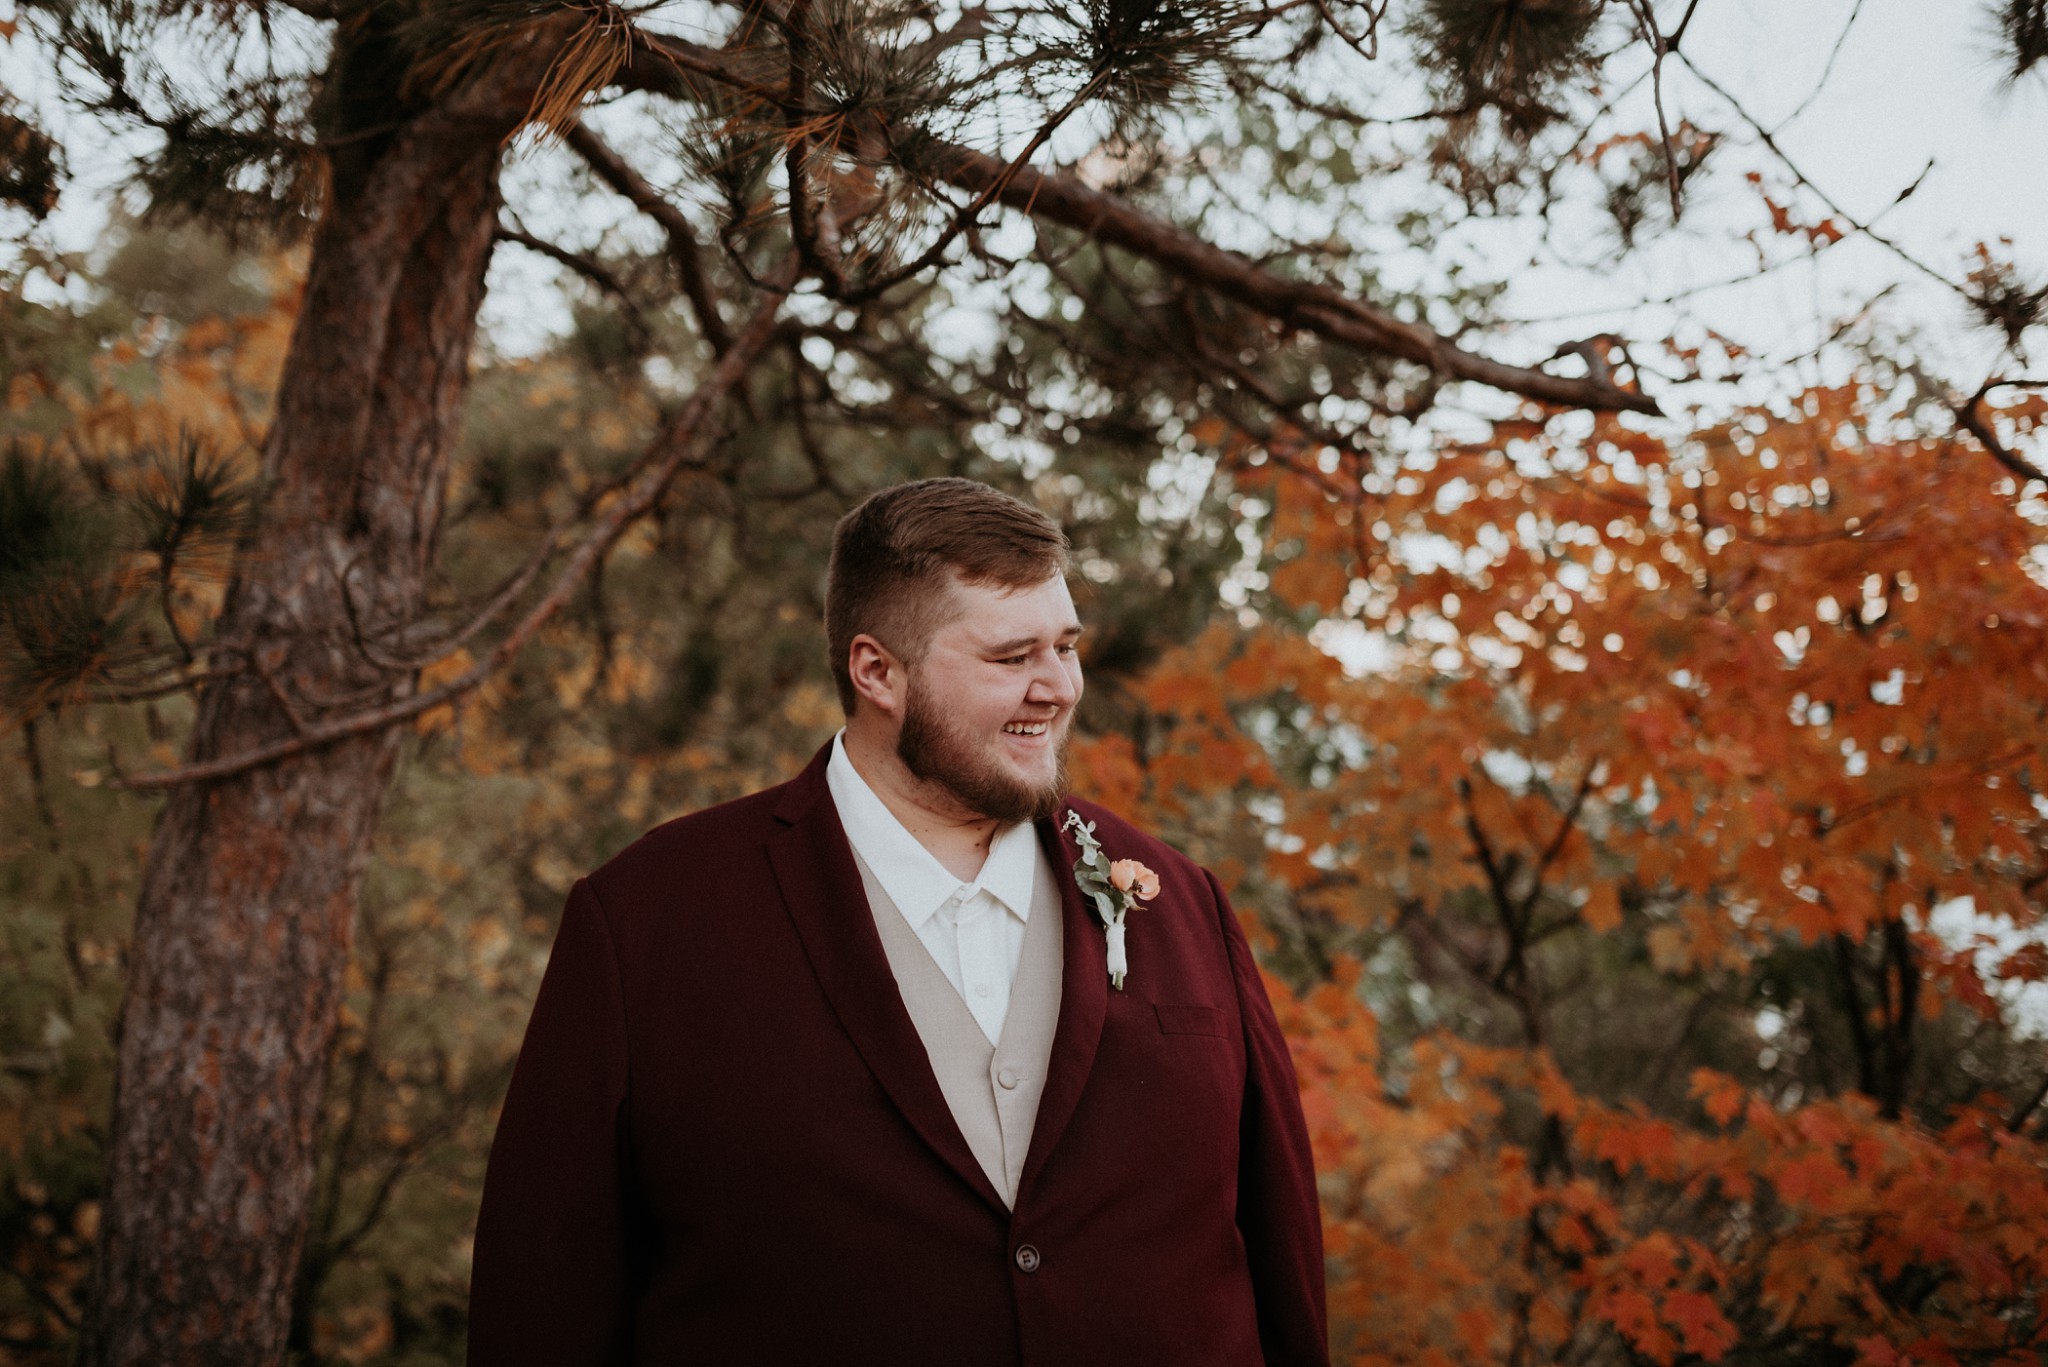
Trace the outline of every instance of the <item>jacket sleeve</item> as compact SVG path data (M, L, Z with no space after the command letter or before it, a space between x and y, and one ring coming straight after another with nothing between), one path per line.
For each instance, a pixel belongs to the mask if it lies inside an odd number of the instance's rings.
M571 890L491 1147L475 1239L468 1340L469 1367L588 1367L625 1362L630 1346L636 1260L631 1256L630 1171L625 1142L624 1111L629 1077L623 997L615 948L602 906L586 881Z
M1222 924L1243 1025L1246 1053L1246 1088L1241 1111L1237 1222L1245 1246L1255 1295L1262 1350L1267 1367L1328 1367L1324 1264L1320 1210L1312 1156L1291 1057L1248 942L1222 888L1205 872Z

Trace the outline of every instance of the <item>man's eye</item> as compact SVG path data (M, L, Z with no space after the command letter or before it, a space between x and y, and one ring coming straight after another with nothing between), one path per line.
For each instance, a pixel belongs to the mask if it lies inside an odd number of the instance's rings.
M1056 648L1059 653L1063 655L1072 655L1078 652L1076 643L1061 643Z

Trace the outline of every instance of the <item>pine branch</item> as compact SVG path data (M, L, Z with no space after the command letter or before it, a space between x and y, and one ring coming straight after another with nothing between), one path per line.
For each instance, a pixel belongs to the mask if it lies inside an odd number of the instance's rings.
M600 178L663 229L669 245L669 253L697 321L700 332L711 344L715 355L722 355L732 344L731 332L720 315L704 269L701 250L687 217L584 123L569 130L564 140Z
M1385 310L1322 285L1284 279L1173 224L1150 217L1118 197L1094 189L1074 176L1023 168L1003 183L997 197L1009 206L1147 258L1177 274L1277 320L1366 352L1388 355L1420 364L1447 378L1466 380L1563 407L1660 413L1651 397L1598 378L1567 377L1499 362L1464 349L1430 327L1401 320ZM999 158L954 144L928 143L914 152L917 167L961 187L976 190L998 181L1008 165Z
M768 295L710 375L657 438L652 450L660 455L584 536L546 591L485 658L454 679L426 691L351 715L308 725L292 739L221 758L113 780L108 786L131 790L152 790L232 776L362 735L379 732L465 698L510 664L527 643L573 596L630 527L650 512L684 467L700 463L718 405L736 387L774 336L784 292Z
M1001 196L1025 169L1030 158L1047 143L1058 128L1097 94L1106 77L1100 73L1042 123L1022 150L981 186L971 201L956 212L951 223L918 258L842 297L848 302L865 302L937 265L953 242L972 227L982 210Z
M516 244L556 262L589 280L605 293L616 299L625 309L631 326L643 344L651 335L644 313L639 303L616 274L595 259L502 223L494 231L495 240Z
M1562 407L1658 414L1661 410L1650 396L1594 377L1569 377L1495 361L1465 350L1425 325L1403 321L1383 309L1323 285L1286 280L1171 223L1151 217L1120 197L1096 190L1072 174L1017 167L999 157L935 139L890 145L889 156L911 173L941 180L979 195L993 188L995 200L1037 219L1056 223L1149 259L1179 275L1282 322L1369 353L1388 355L1420 364L1445 377L1469 381ZM664 35L647 35L620 78L629 87L695 99L684 73L725 82L731 89L781 105L786 96L755 54L731 54Z

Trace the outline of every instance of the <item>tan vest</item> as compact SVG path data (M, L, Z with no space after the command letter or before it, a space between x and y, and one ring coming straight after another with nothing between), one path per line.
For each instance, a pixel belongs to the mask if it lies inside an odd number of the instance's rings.
M1063 962L1062 907L1054 879L1041 851L1023 946L999 1041L992 1047L965 1003L857 850L855 859L892 973L953 1117L970 1150L1007 1207L1014 1204L1045 1081L1060 1005Z

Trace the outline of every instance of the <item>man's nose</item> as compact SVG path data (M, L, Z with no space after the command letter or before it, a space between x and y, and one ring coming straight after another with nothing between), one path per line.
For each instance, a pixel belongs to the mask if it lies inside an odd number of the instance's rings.
M1078 700L1080 689L1078 659L1072 656L1063 656L1056 651L1049 651L1036 672L1032 687L1027 694L1027 701L1067 708L1072 707Z

